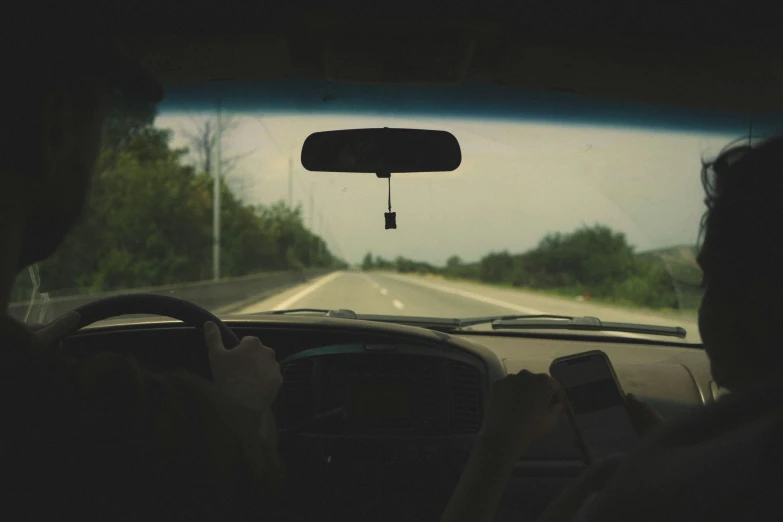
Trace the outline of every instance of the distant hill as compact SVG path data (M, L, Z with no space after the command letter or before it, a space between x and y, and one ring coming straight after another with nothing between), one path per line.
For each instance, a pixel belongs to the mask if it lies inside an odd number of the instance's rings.
M690 245L678 245L674 246L651 250L637 253L640 256L658 257L673 260L671 261L678 260L685 262L691 262L692 264L696 264L696 258L698 254L697 247Z
M697 247L690 245L678 245L669 247L640 252L637 255L643 258L657 258L668 262L698 266L696 259L698 254Z
M639 253L638 256L643 259L657 259L666 264L668 270L675 280L689 284L698 285L701 280L701 270L696 260L698 252L695 246L685 245L673 246Z

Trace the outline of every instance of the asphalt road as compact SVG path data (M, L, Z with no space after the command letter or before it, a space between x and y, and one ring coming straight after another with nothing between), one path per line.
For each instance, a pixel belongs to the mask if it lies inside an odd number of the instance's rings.
M587 301L557 297L508 288L501 288L482 284L380 272L358 272L346 271L333 273L290 289L238 311L242 313L298 308L350 309L357 313L460 318L501 314L530 314L545 313L575 316L594 316L606 321L627 322L673 326L682 326L688 333L686 342L700 342L695 316L618 307Z

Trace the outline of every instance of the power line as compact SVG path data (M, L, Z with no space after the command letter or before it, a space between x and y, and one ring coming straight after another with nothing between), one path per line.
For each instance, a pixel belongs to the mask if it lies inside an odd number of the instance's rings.
M311 232L313 232L314 224L314 205L313 194L312 189L309 194L309 228Z
M269 130L263 119L259 118L259 122L267 136L277 150L279 154L284 154L281 148Z
M336 256L344 260L345 258L342 247L339 242L334 235L333 235L327 219L324 224L326 229L323 235L324 239L330 247L330 248Z
M312 187L308 188L309 189L304 188L304 185L301 179L297 177L295 177L296 184L299 189L300 193L305 195L309 198L312 190ZM304 201L300 197L299 203L304 207Z
M216 142L217 162L215 171L213 193L213 280L220 280L220 239L221 225L220 218L221 214L220 210L221 200L222 138L221 107L220 98L217 101L217 115Z

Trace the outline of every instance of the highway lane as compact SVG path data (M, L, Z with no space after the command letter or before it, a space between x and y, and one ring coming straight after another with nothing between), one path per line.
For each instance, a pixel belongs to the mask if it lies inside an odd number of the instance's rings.
M465 317L504 314L528 314L547 313L574 316L593 316L608 321L641 323L683 327L688 331L687 342L700 342L696 318L692 315L660 312L626 308L541 294L510 288L503 288L480 284L382 272L363 272L346 271L334 273L295 287L238 311L244 313L296 308L350 309L358 313L438 317Z

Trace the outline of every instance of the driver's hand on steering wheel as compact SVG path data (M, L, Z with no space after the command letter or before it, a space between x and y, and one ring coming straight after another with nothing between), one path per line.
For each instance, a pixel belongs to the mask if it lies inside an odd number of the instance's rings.
M229 350L224 347L219 329L213 322L206 322L204 326L204 334L215 384L224 392L244 406L256 411L265 410L272 404L282 383L282 377L279 364L276 360L274 350L263 345L257 337L244 337L237 346Z
M28 324L12 318L18 324L29 331L33 334L39 346L45 349L60 352L62 348L62 344L58 340L60 339L79 323L80 316L76 311L71 311L45 325L36 323Z

